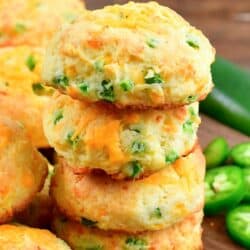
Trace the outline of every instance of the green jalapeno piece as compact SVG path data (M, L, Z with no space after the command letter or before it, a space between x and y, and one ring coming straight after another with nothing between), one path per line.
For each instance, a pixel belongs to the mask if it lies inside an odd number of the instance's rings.
M231 155L230 155L235 164L239 165L243 167L250 167L250 142L246 142L234 146L231 151Z
M208 170L205 179L205 211L204 209L206 215L214 215L225 211L237 205L243 198L245 194L245 181L243 175L242 169L236 166L225 166L221 167L215 168Z
M226 224L227 230L230 236L233 240L241 245L247 249L250 249L250 205L244 204L235 208L230 211L229 212L226 217Z
M206 164L207 168L210 168L218 166L222 164L227 158L229 154L229 146L225 138L221 137L217 137L208 144L204 151L205 159L206 157Z

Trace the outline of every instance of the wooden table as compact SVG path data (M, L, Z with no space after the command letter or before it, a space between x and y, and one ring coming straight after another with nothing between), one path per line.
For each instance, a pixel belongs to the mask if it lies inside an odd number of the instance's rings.
M199 28L209 37L217 51L217 53L227 58L232 60L249 69L250 69L250 0L242 0L238 1L232 0L203 0L205 1L197 0L159 0L160 4L164 4L174 9L188 20L194 25ZM227 235L225 229L223 216L217 216L219 217L205 218L203 225L204 232L203 234L205 250L238 250L243 249L233 243ZM232 129L227 127L212 119L202 114L202 124L199 131L199 135L200 141L203 147L213 138L220 135L226 137L231 145L233 145L243 141L249 141L250 138ZM91 9L100 8L106 5L116 3L123 3L128 2L123 0L86 0L87 8Z
M218 217L206 218L204 219L203 228L204 232L203 235L203 239L205 247L205 250L239 250L243 249L238 246L232 242L230 238L227 236L225 228L224 217L222 216L216 216ZM208 117L203 115L202 118L202 124L199 130L199 136L201 143L203 147L213 138L218 135L223 136L229 140L230 146L244 141L249 141L250 138Z

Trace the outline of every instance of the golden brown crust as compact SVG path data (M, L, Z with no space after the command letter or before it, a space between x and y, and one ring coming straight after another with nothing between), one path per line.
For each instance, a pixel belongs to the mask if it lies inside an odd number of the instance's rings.
M179 159L168 167L143 179L127 181L125 180L113 180L108 176L102 173L75 173L67 163L62 160L57 168L52 181L51 190L51 194L59 210L73 220L79 221L83 218L93 221L98 228L106 230L120 230L130 232L139 232L147 230L159 230L168 227L181 220L191 213L198 211L202 208L204 200L204 185L205 163L204 158L200 149L197 148L187 156Z
M50 180L54 170L53 166L49 165L49 173L42 189L39 193L36 194L32 201L27 208L16 215L14 220L19 223L33 227L49 229L51 224L53 207L53 203L51 198L49 195Z
M6 223L11 221L15 215L19 213L25 209L26 209L28 205L32 202L37 192L39 192L42 188L43 187L43 183L46 177L46 174L41 180L41 182L39 188L31 193L29 198L25 200L21 200L18 205L13 204L13 208L9 208L9 210L4 213L0 215L0 224Z
M117 108L122 109L140 110L146 110L150 109L161 110L167 110L176 109L182 107L186 105L189 105L190 103L189 101L185 101L187 102L177 103L175 104L171 103L160 105L153 105L151 106L143 104L139 105L132 105L134 106L127 104L129 105L114 104ZM211 86L211 88L206 94L202 95L197 99L196 98L196 102L200 102L206 99L207 95L211 92L214 86ZM100 101L100 103L104 103L108 104L105 102Z
M31 228L25 226L17 225L6 225L0 225L0 250L36 250L40 249L47 250L70 250L70 249L65 242L58 238L50 232L46 230L37 229Z
M111 103L103 101L98 101L98 104L103 105L103 107L109 108L110 109L114 109L114 106L119 109L123 109L135 111L142 110L154 109L155 110L160 110L164 111L165 110L169 110L179 108L189 104L191 103L187 101L182 103L171 104L171 103L159 105L148 105L144 104L136 105L129 105L131 104L124 105L117 103ZM206 99L207 95L211 92L214 86L211 86L211 89L205 94L196 99L196 102L200 102ZM56 90L62 94L65 94L65 90L64 92L62 89L58 89ZM84 100L84 102L89 103L91 106L91 102L89 102L89 100ZM73 98L75 97L73 96L72 96Z
M117 250L131 249L164 250L202 250L201 232L202 210L189 216L180 222L167 229L153 232L145 232L138 234L132 234L119 232L103 231L99 229L87 227L79 223L67 220L65 217L56 215L53 221L52 226L56 234L67 242L71 246L73 250L80 249L95 249L110 250L108 249Z
M27 207L37 192L39 192L43 186L47 173L47 162L31 144L22 126L8 118L0 116L0 129L1 133L0 154L0 181L1 185L0 190L0 224L10 220L16 213Z

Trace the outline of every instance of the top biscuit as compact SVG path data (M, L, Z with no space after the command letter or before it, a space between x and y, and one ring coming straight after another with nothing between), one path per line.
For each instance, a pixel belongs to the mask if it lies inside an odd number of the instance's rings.
M85 8L81 0L63 0L65 1L57 0L10 0L6 1L0 0L0 47L7 46L26 45L39 46L45 46L51 37L63 23L68 23L74 20Z
M175 12L154 2L144 3L137 3L131 2L124 5L117 5L109 6L99 10L85 12L72 24L61 29L54 37L48 48L43 71L43 78L48 84L77 99L93 102L104 101L112 102L119 107L131 106L136 108L151 107L168 107L179 106L204 99L213 87L210 69L210 65L214 61L215 51L205 36L198 30L193 27Z

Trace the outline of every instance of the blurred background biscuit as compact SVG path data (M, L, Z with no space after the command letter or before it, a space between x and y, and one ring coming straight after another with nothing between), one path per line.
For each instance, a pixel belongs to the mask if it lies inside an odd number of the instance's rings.
M48 41L51 37L58 29L62 23L69 23L76 19L77 17L84 9L83 1L77 0L12 0L0 1L0 47L4 46L29 45L41 47L46 46Z
M51 224L53 207L53 203L51 198L49 194L49 191L51 178L53 174L54 168L52 165L48 165L49 172L44 184L43 189L38 193L36 195L32 201L27 208L16 215L14 220L19 223L33 227L49 229Z
M36 250L40 249L53 250L71 250L64 241L58 238L53 234L49 231L45 230L30 228L25 226L17 225L0 225L0 250Z
M44 55L44 50L39 48L34 48L26 46L19 46L15 47L0 48L0 107L1 105L0 114L6 116L22 123L24 126L34 146L39 147L50 147L44 135L42 124L42 114L45 106L49 99L50 90L43 87L40 74L41 72L41 66Z
M14 215L28 206L34 197L36 193L42 189L48 171L47 162L41 155L32 145L24 130L23 126L19 123L13 121L5 117L0 117L0 177L0 223L4 223L7 221L11 220Z

